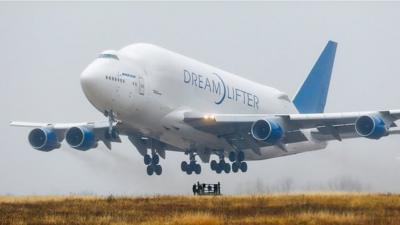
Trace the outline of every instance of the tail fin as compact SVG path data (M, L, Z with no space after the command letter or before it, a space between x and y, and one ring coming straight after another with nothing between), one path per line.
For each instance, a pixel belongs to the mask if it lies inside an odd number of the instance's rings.
M332 41L329 41L315 64L312 69L307 78L299 90L293 101L294 104L300 113L323 113L326 102L334 60L336 51L337 43Z

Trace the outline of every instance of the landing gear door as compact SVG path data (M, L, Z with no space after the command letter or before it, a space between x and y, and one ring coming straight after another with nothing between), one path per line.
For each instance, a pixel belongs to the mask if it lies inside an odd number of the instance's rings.
M140 95L144 95L145 92L145 88L144 79L140 74L139 79L139 93Z

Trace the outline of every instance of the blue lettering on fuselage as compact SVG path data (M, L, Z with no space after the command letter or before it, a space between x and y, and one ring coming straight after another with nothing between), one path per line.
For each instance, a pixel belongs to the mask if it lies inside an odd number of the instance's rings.
M216 73L213 73L212 79L208 76L188 71L189 70L184 70L183 75L183 79L184 83L193 87L196 87L203 90L215 95L217 97L214 103L218 105L223 103L227 99L244 104L245 105L257 109L259 108L259 101L258 97L254 94L229 85L225 83L223 79Z

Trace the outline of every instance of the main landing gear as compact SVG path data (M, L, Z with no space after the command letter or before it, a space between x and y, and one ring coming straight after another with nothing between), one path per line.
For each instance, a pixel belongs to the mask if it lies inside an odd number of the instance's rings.
M225 162L224 158L220 156L220 159L218 163L216 160L212 160L210 164L212 170L219 174L223 171L226 173L230 173L231 169L231 165L230 164Z
M248 168L246 162L244 162L244 158L245 158L243 151L239 151L237 152L231 151L233 152L230 152L228 157L229 159L232 163L232 170L235 174L236 173L240 170L243 172L246 172Z
M182 161L181 166L181 170L189 175L191 175L193 172L198 175L199 174L201 173L201 168L200 164L197 163L195 159L195 153L193 152L189 152L189 156L190 162Z
M247 171L247 164L244 160L244 153L241 151L237 152L230 152L228 159L232 162L232 166L231 167L230 163L225 162L224 155L219 153L219 157L220 159L218 163L216 160L212 160L210 164L212 170L216 172L218 174L222 173L222 171L226 173L230 173L232 169L232 172L237 173L240 169L243 173Z
M152 152L151 155L147 154L144 157L144 164L147 165L147 174L150 176L154 174L154 173L157 175L161 175L162 171L162 168L160 164L159 166L159 159L160 161L159 155L158 155L154 152Z

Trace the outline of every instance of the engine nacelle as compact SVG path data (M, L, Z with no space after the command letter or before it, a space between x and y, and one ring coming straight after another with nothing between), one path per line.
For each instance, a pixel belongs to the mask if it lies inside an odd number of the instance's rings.
M251 128L251 133L254 139L258 140L259 141L264 141L268 143L274 144L278 142L278 141L282 139L284 132L281 126L277 123L273 121L263 120L259 120L255 122L254 122Z
M386 125L383 119L379 116L369 116L365 115L358 118L355 123L355 129L356 131L360 136L372 139L379 139L384 136L386 136L388 131L386 127Z
M93 129L92 129L88 127L83 126L79 127L72 127L68 129L66 133L65 138L70 147L75 148L75 149L84 151L97 147L97 142Z
M57 138L56 132L52 128L48 128L44 127L45 128L36 128L31 131L30 132L28 136L28 140L31 146L35 149L48 152L60 147L60 144Z

